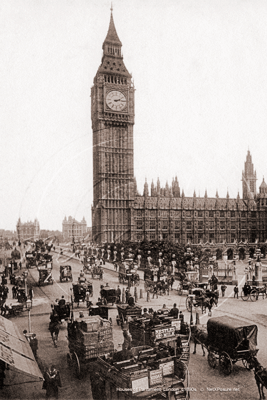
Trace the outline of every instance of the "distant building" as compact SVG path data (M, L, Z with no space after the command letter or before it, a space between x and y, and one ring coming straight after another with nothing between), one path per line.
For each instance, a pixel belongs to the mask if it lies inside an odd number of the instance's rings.
M20 217L19 219L16 226L18 240L22 241L29 240L34 240L39 239L40 235L40 226L38 221L36 218L32 223L31 221L24 223L21 222Z
M70 217L69 215L68 219L65 217L62 223L62 228L63 240L68 240L73 241L80 241L87 236L87 224L84 216L81 222L76 221L75 218Z

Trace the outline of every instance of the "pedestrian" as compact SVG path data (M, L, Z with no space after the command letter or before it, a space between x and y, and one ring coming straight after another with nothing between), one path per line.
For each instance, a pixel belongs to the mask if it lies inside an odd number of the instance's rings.
M121 301L121 290L119 284L116 291L117 301L119 304Z
M15 299L16 299L17 290L15 285L14 287L13 285L12 290L12 298Z
M158 298L158 288L156 284L155 284L153 288L153 300L156 295L156 298Z
M234 290L234 299L236 297L238 300L238 294L239 290L237 285L235 285Z
M173 307L170 311L169 316L171 316L175 318L176 319L178 318L179 312L179 311L175 302L173 305Z
M22 267L22 264L20 260L19 264L19 268L21 271Z
M223 284L222 286L221 284L221 289L222 297L226 296L225 295L225 293L227 286Z
M46 372L44 376L44 381L43 386L42 388L46 390L46 398L54 397L58 400L58 387L62 386L59 372L53 364Z
M90 304L90 294L89 289L86 289L86 294L85 298L86 300L87 308L89 308Z
M129 299L131 294L130 295L130 291L128 287L127 287L125 291L126 301L127 304L128 302Z
M36 334L32 334L30 337L30 341L29 341L33 354L35 358L36 360L37 358L38 342L38 340L36 336Z

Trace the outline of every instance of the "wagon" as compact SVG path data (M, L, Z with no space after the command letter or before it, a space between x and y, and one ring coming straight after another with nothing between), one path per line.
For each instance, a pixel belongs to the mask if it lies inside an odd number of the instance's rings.
M93 398L111 400L117 398L118 390L120 394L119 397L121 400L134 399L167 399L171 400L187 398L187 393L184 387L184 383L186 376L186 367L177 357L173 356L165 357L150 346L140 346L136 347L132 347L130 351L118 351L114 353L99 357L94 365L94 369L90 375L92 384Z
M242 289L241 293L241 297L243 301L247 301L249 299L254 302L254 301L258 300L261 295L263 300L265 297L266 299L266 285L260 286L259 287L257 286L250 285L246 283Z
M180 281L180 282L177 287L177 289L178 295L182 295L184 291L188 292L192 289L196 287L196 284L194 282L186 281Z
M194 288L196 289L192 289L192 293L187 295L186 301L186 305L187 311L191 312L194 306L195 308L199 307L201 308L203 313L204 308L208 308L211 309L216 304L217 298L216 294L206 289L198 288ZM210 299L214 299L211 301L210 303Z
M95 279L103 280L103 271L101 267L99 266L93 266L91 270L92 278L97 278Z
M67 355L68 366L72 369L77 378L81 378L82 372L92 366L92 362L96 360L100 356L114 351L113 337L112 330L112 326L110 322L98 316L90 316L82 319L73 320L68 323L68 342L69 352Z
M116 289L105 286L107 287L105 287L101 287L100 293L100 297L103 304L106 305L110 303L112 304L112 306L116 303L117 299Z
M75 303L77 303L78 308L80 302L84 302L87 300L86 296L88 292L90 297L93 296L93 286L91 282L85 282L87 283L82 283L72 284L72 289L71 287L72 292L71 299L72 305Z
M257 334L258 330L257 325L245 325L243 321L223 315L222 317L210 318L207 323L207 329L208 335L207 339L208 355L208 362L211 367L215 368L218 360L221 369L225 375L229 375L233 370L233 365L237 362L241 360L245 368L249 369L250 361L252 357L256 355L258 351L257 346Z
M47 266L48 265L42 265L37 267L39 274L38 286L44 285L47 284L53 284L52 272L52 268Z
M52 315L58 314L57 315L59 316L59 320L61 321L64 320L68 320L70 317L70 312L71 314L70 307L70 303L66 303L62 306L61 306L58 304L56 304L54 305Z
M60 266L60 282L66 281L71 281L73 280L72 273L72 269L70 265L66 265L64 266Z
M94 305L90 305L89 308L89 316L93 316L97 315L104 319L109 320L112 325L112 320L111 316L109 319L108 315L109 316L108 312L109 308L107 306L101 305L100 306Z
M128 321L131 318L140 317L141 315L142 309L141 307L136 305L132 306L131 306L127 304L120 304L122 305L117 305L118 314L116 319L117 323L117 325L121 325L122 328L124 324L124 323Z

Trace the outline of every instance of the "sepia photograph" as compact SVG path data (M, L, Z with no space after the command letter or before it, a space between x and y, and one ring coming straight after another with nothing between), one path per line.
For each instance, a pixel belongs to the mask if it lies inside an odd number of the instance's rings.
M0 0L0 175L1 179L0 236L0 398L12 400L51 399L74 400L220 400L262 400L267 392L267 163L265 158L267 146L267 2L261 0Z

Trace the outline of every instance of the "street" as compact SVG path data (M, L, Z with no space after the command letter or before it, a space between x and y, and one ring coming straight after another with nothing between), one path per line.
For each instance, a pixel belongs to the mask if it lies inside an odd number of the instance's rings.
M41 370L53 364L60 370L62 381L62 387L60 391L60 399L92 399L91 386L88 370L84 375L81 380L77 380L69 369L67 363L67 356L68 350L66 322L61 325L59 335L58 348L54 347L48 330L49 316L52 303L63 295L68 302L71 298L71 282L59 282L59 265L72 265L73 283L77 282L78 277L82 268L80 261L74 258L69 259L53 252L53 284L39 287L35 284L39 277L36 267L29 270L28 284L32 285L34 292L33 307L30 314L31 331L36 333L39 343L38 360ZM193 355L191 350L189 366L189 381L186 385L190 391L190 398L194 400L215 399L258 399L258 394L253 372L246 370L240 361L235 365L231 376L225 376L220 372L218 365L212 370L208 364L207 357L202 356L201 346L197 346L197 354ZM267 366L267 351L265 345L265 341L267 330L267 302L260 297L258 301L254 302L233 298L233 288L228 285L225 298L219 298L219 305L211 311L214 318L226 314L233 317L243 319L246 324L258 324L258 358L262 365ZM32 380L11 370L7 371L6 386L1 394L2 398L17 399L44 399L45 391L41 389L42 383L20 383ZM161 308L164 303L170 309L175 302L178 308L184 312L186 322L190 322L190 314L186 311L185 304L186 295L178 296L176 290L171 291L170 295L160 296L148 302L144 291L144 284L142 281L138 287L138 296L140 296L140 289L143 289L143 297L136 302L143 307ZM99 296L100 285L108 282L110 287L116 288L118 284L118 275L114 270L113 265L106 262L103 281L88 279L93 282L94 293L93 300L95 304ZM117 310L115 306L109 308L109 316L113 321L113 335L115 348L120 349L123 341L121 328L117 326L116 321ZM29 330L27 312L22 316L11 320L19 327L21 332L25 329ZM239 262L237 266L238 279L242 286L245 264ZM200 324L207 323L208 315L200 315ZM74 311L75 315L84 308L75 306ZM193 312L194 323L197 316ZM119 284L122 289L127 286ZM133 288L130 289L133 295Z

